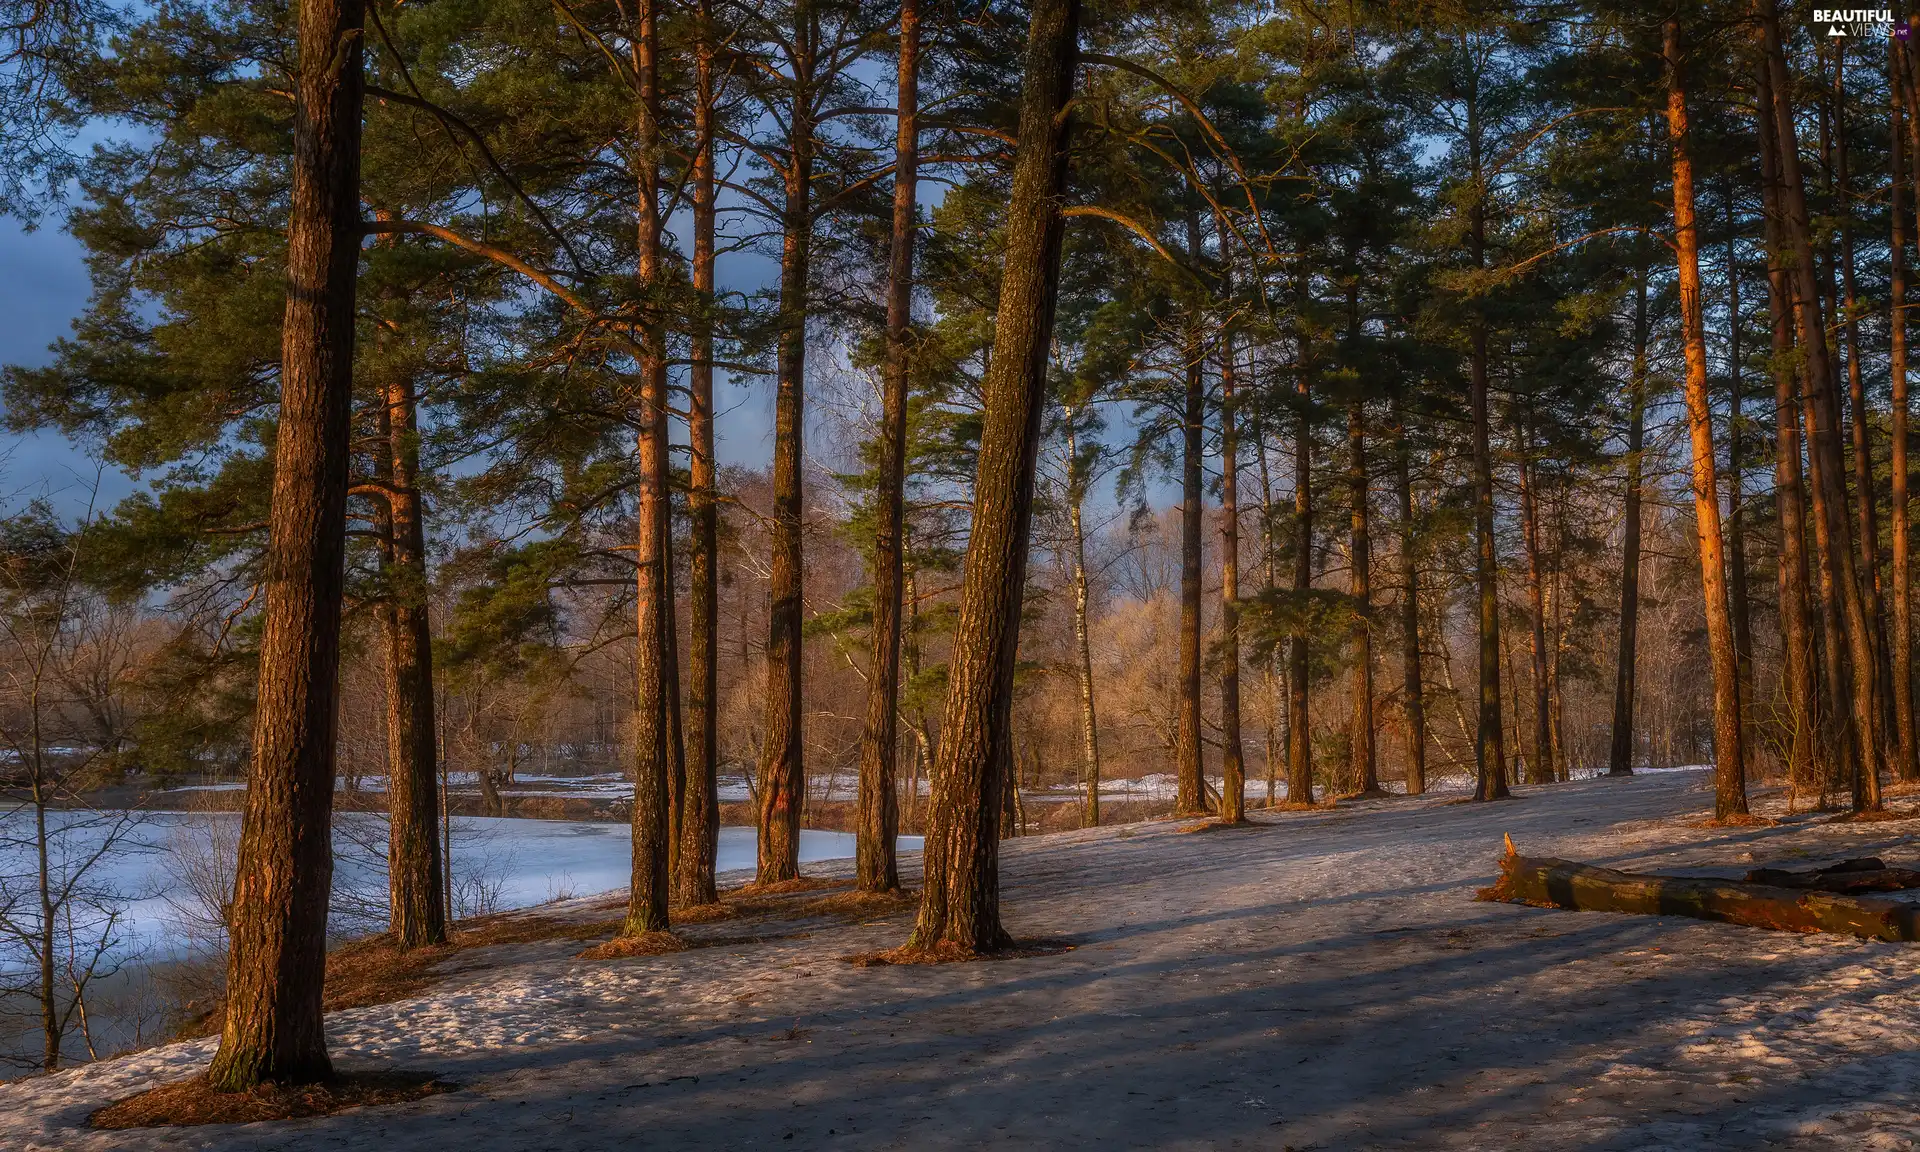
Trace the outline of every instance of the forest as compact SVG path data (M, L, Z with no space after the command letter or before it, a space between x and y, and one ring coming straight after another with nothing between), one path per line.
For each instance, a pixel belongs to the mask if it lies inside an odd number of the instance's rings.
M46 354L0 369L5 434L16 447L58 442L85 468L57 476L0 447L0 914L9 951L0 986L33 1006L40 1071L72 1063L88 977L117 923L58 845L88 812L99 844L165 789L198 788L239 810L211 1086L225 1093L331 1077L323 1002L340 815L383 813L384 938L400 951L443 946L458 929L449 830L456 815L541 815L521 777L630 780L587 817L631 824L631 877L607 957L664 953L723 901L722 826L754 829L754 892L802 884L802 828L852 834L852 891L912 904L878 963L900 966L1045 950L1002 916L1002 856L1019 836L1176 817L1229 826L1428 792L1504 802L1516 789L1704 766L1716 829L1763 828L1756 797L1875 826L1920 779L1915 733L1906 294L1920 192L1920 15L1722 0L1666 8L1601 0L436 0L0 1L0 215L73 238L92 290L69 330L30 333Z

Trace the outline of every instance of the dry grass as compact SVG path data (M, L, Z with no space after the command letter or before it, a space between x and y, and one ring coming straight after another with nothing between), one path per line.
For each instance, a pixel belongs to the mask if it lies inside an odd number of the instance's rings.
M1013 941L1002 947L989 950L968 949L944 942L929 949L905 945L892 949L851 955L842 958L854 967L910 966L1006 960L1057 955L1072 951L1075 946L1067 941L1037 938Z
M1909 820L1915 817L1915 812L1888 809L1847 812L1829 818L1826 823L1838 824L1845 823L1882 823Z
M1780 823L1776 820L1748 813L1722 818L1713 818L1687 823L1686 827L1700 829L1711 829L1741 827L1776 827Z
M585 960L607 960L664 955L684 950L690 946L688 942L670 932L661 931L619 936L579 952L579 958Z
M247 1092L214 1091L204 1076L164 1085L113 1103L93 1113L88 1122L96 1129L117 1130L152 1127L250 1123L329 1115L349 1109L407 1102L454 1090L458 1086L441 1081L430 1073L396 1071L342 1074L318 1084L298 1085L263 1084Z
M844 880L831 880L808 877L798 877L793 879L765 884L749 884L721 893L721 901L729 903L750 902L763 897L784 896L808 892L851 888L853 882Z
M1484 801L1477 795L1472 795L1444 802L1441 806L1456 806L1492 802L1519 802L1529 798L1511 792L1492 801Z
M920 893L916 890L898 890L893 892L881 893L853 891L840 893L796 904L791 913L796 916L827 916L861 919L890 916L917 910L920 904Z
M1249 833L1270 831L1283 826L1271 823L1259 822L1247 819L1232 822L1217 817L1200 822L1181 826L1174 830L1180 834L1215 832Z
M721 921L737 917L743 913L738 904L729 904L723 900L715 903L677 907L670 909L670 922L679 925L700 924Z
M1391 792L1381 787L1356 792L1342 794L1334 798L1336 802L1347 802L1399 798L1403 794Z

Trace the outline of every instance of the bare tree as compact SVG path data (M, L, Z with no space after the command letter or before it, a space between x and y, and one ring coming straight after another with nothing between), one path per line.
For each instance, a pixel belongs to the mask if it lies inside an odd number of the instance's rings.
M88 1012L89 988L123 961L121 919L128 896L112 882L110 864L125 851L139 816L129 809L99 810L86 805L85 794L100 783L117 741L94 721L109 705L80 698L89 689L113 690L116 676L96 677L80 674L102 650L125 653L113 632L130 620L80 581L81 529L65 529L46 500L36 500L20 513L0 522L0 718L0 794L9 804L0 814L0 1002L26 1001L37 1016L41 1051L33 1066L49 1072L62 1067L67 1039L77 1032L91 1057L96 1052Z

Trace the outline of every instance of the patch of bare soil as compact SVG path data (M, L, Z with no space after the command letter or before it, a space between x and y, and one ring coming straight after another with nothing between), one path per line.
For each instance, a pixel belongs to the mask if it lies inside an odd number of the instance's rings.
M1007 960L1058 955L1073 951L1076 946L1067 941L1041 938L1016 939L1004 947L982 951L944 944L929 948L903 946L892 949L851 955L842 958L855 967L927 965Z
M331 1115L348 1109L404 1103L455 1090L457 1086L437 1079L432 1073L393 1071L342 1074L324 1082L304 1085L264 1084L245 1092L214 1091L204 1076L168 1084L119 1100L93 1113L88 1121L95 1129L118 1130L138 1128L250 1123Z

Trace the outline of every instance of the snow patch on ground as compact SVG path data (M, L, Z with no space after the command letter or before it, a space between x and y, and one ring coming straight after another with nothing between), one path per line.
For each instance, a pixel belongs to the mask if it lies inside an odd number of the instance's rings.
M1519 790L1522 798L1490 806L1394 797L1314 813L1258 814L1256 827L1184 836L1177 821L1086 830L1004 843L1004 908L1017 935L1067 937L1073 952L986 964L860 969L836 958L901 940L904 916L848 926L813 920L770 938L623 962L579 962L576 943L506 946L466 959L444 985L412 1001L335 1014L329 1037L342 1066L432 1068L464 1087L426 1101L293 1124L107 1134L78 1127L100 1103L204 1067L211 1042L178 1045L0 1089L0 1147L15 1149L627 1148L639 1133L659 1148L1285 1147L1329 1149L1887 1149L1920 1147L1920 948L1676 919L1569 913L1473 902L1508 832L1524 851L1647 870L1736 872L1757 862L1804 867L1870 852L1911 864L1913 822L1836 826L1759 801L1779 828L1697 828L1711 802L1704 773L1675 772ZM556 914L606 917L606 904L584 899L555 907Z

